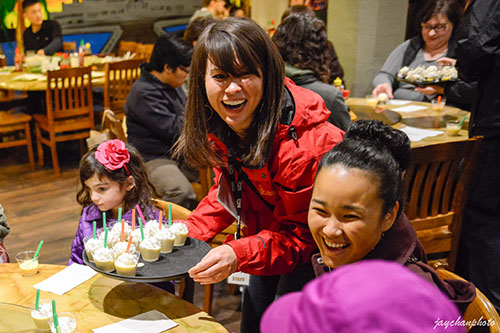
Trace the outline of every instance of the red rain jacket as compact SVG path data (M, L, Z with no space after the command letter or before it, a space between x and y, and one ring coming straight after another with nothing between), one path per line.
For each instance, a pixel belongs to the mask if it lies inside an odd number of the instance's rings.
M225 243L233 248L239 261L237 270L255 275L273 275L289 273L297 266L310 261L311 256L316 247L307 225L307 214L316 170L322 156L343 139L343 131L326 121L330 114L321 98L315 93L295 85L291 80L285 79L286 86L293 97L295 112L291 125L280 124L275 136L270 155L265 166L259 169L242 168L261 196L275 208L269 208L243 180L242 185L242 215L246 221L245 236L237 241L229 236ZM217 194L219 177L223 169L216 168L215 173L215 184L188 219L189 236L208 241L236 220L217 200ZM210 139L227 158L227 149L217 137L210 135Z

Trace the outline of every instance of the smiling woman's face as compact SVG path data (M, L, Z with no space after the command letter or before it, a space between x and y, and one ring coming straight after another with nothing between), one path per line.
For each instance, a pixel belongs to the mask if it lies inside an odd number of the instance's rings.
M322 168L317 175L308 214L308 224L314 239L318 246L324 263L331 268L335 268L361 260L377 245L383 232L389 229L394 222L397 212L398 204L386 215L382 216L383 201L379 196L379 185L366 171L354 168L346 168L337 164L332 166Z
M246 72L243 68L240 76L234 76L224 72L208 60L205 76L205 87L208 100L211 106L228 125L231 129L237 133L240 137L244 137L246 131L251 124L253 119L253 114L262 99L263 89L262 73L259 72L260 76Z

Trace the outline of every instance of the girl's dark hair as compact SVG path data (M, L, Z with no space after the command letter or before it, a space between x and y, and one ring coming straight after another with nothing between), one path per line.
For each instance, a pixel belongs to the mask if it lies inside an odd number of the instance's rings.
M418 14L416 22L418 26L417 27L417 31L420 31L421 27L420 24L428 21L434 16L441 14L447 16L448 20L453 24L454 31L462 22L464 11L463 4L456 0L429 0Z
M322 20L307 14L294 14L289 16L281 22L273 36L273 40L277 46L284 61L289 64L297 68L312 70L317 78L327 84L330 77L330 70L328 64L332 61L331 57L331 53L327 51L329 47L326 28Z
M284 67L283 62L275 45L264 30L250 19L230 17L206 28L200 37L195 47L191 64L189 91L186 107L184 126L180 137L176 144L174 156L183 156L190 165L199 168L216 165L224 165L222 157L217 155L209 143L208 138L208 133L214 133L233 151L239 152L242 162L248 165L258 166L266 162L268 147L272 140L282 114L281 103L284 87ZM262 98L260 104L253 113L253 120L246 132L245 138L240 138L220 117L211 107L206 94L205 85L205 76L208 60L226 74L238 77L245 73L254 74L262 78L263 84Z
M360 120L353 123L345 135L344 140L329 151L322 159L318 168L318 173L324 167L330 167L336 164L339 164L347 168L357 168L368 172L373 175L379 185L379 196L383 202L383 215L387 214L394 206L397 200L400 204L398 213L398 217L402 209L402 177L403 171L407 169L410 163L410 141L407 135L403 132L386 125L379 121L371 120Z
M130 145L126 145L130 155L130 160L126 165L134 181L134 187L125 195L124 202L124 212L134 208L138 203L144 213L154 211L151 199L159 197L149 179L144 162L139 152ZM77 194L77 202L84 207L92 204L89 188L84 183L95 174L100 178L105 177L120 184L120 187L124 185L129 176L123 167L116 170L108 170L96 159L95 154L97 145L88 151L82 158L80 162L80 188Z

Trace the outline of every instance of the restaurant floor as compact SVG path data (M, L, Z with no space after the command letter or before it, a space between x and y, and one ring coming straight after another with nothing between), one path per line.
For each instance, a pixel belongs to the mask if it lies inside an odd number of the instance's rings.
M40 256L40 262L47 264L56 264L65 265L69 257L72 241L76 231L80 215L81 208L76 201L76 194L78 186L78 178L79 146L77 142L58 145L62 174L59 178L54 175L50 160L50 154L47 150L44 155L49 157L44 168L37 167L36 172L29 171L26 149L23 147L0 150L0 202L3 206L11 229L10 234L5 238L4 243L11 257L11 262L17 252L35 248L41 239L45 241ZM233 295L229 294L229 289L226 282L215 285L212 313L215 319L222 324L231 332L239 332L240 315L239 306L241 294ZM199 308L203 308L203 287L196 283L194 304Z

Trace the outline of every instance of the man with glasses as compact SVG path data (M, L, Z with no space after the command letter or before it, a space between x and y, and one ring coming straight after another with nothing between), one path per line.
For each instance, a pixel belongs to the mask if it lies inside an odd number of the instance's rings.
M179 137L184 121L184 108L186 100L185 94L181 87L188 75L192 52L192 47L180 39L169 35L164 35L157 38L149 63L141 64L141 77L133 84L124 108L126 116L128 142L140 151L145 161L151 176L151 180L158 194L165 200L179 204L192 210L196 204L196 196L189 181L195 181L198 173L182 163L171 160L171 148Z
M202 0L202 8L197 10L190 19L190 23L193 20L198 17L202 17L211 16L215 18L223 19L229 16L228 10L226 8L226 0Z

